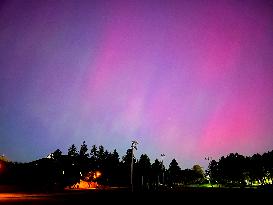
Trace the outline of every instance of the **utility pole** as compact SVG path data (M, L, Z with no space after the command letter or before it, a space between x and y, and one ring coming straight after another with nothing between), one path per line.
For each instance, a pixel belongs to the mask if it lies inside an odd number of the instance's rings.
M132 140L131 148L132 152L131 161L131 189L133 193L133 161L134 156L133 152L135 148L137 150L136 144L137 146L138 142L134 140L133 142Z
M209 176L210 175L209 171L210 173L209 166L212 159L212 157L205 157L205 160L208 161L208 166L205 172L205 178L208 179L208 180L210 184L210 179Z
M212 159L212 157L205 157L205 160L208 161L208 165L209 165Z
M162 183L164 186L164 170L163 159L165 156L164 152L162 155L161 153L162 163Z

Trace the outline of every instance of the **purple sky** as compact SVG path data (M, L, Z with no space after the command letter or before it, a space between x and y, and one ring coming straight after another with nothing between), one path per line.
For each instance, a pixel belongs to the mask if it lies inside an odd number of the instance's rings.
M273 149L273 1L166 1L28 1L0 1L0 153L15 161L30 161L43 157L59 147L66 154L69 146L74 142L79 147L84 139L89 146L102 144L111 152L115 147L122 157L134 139L138 141L137 158L142 153L147 153L153 161L165 152L165 166L175 157L182 169L190 168L195 164L208 165L204 158L209 156L217 160L222 156L234 152L246 155L266 152Z

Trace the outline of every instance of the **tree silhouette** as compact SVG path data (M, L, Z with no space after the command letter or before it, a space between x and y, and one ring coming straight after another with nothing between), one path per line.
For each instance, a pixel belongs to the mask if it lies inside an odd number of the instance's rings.
M266 174L265 168L264 168L262 156L259 154L254 154L251 158L251 163L250 170L252 181L257 181L262 184L264 185L265 184L264 177Z
M131 149L127 149L126 154L122 157L121 168L121 172L123 173L122 182L124 184L130 184L130 173L131 169L132 153L132 149L130 148ZM133 160L133 165L135 168L135 164L136 160L134 155Z
M244 186L245 184L246 163L244 156L240 155L237 153L231 153L226 157L221 157L221 159L219 161L219 173L221 176L221 183L225 184L226 185L231 186L235 185Z
M75 145L76 144L72 144L70 148L69 146L68 152L68 155L72 157L76 157L78 154L77 149Z
M194 180L194 183L200 184L203 183L205 175L203 169L200 165L194 165L193 168L192 167L194 178L193 176Z
M77 160L75 164L78 166L81 177L82 178L90 171L90 167L89 163L90 159L87 157L89 156L88 152L88 148L85 142L84 140L80 148L79 155L78 155L76 160Z
M213 160L209 163L208 170L208 174L210 179L210 183L213 185L214 184L218 184L220 178L219 169L218 163L214 160Z
M273 181L273 151L269 151L271 152L264 153L262 156L263 158L265 171L268 178L272 180L270 181Z
M130 148L131 149L127 149L126 153L122 158L122 163L127 166L130 166L132 158L132 149ZM135 155L133 159L135 164L136 161L135 157Z
M121 177L120 172L121 172L120 168L119 155L115 149L113 152L108 154L106 160L105 168L106 174L108 178L108 183L112 185L116 185L118 184Z
M197 179L196 178L196 174L194 170L192 169L184 169L186 170L181 170L181 179L180 179L183 184L184 185L195 184Z
M107 150L105 151L103 146L101 145L100 144L97 154L97 163L98 169L102 170L103 169L103 165L106 158L108 154L108 151Z
M174 185L178 183L179 183L180 179L180 173L181 169L178 164L176 160L174 159L173 159L170 164L169 167L168 172L168 176L170 185Z
M79 153L80 157L88 157L89 156L88 152L88 148L84 140L83 143L80 148L80 152Z
M98 153L97 146L95 145L93 145L90 151L90 169L94 170L98 168Z
M52 155L53 159L58 160L61 158L62 154L62 152L58 149L56 150L52 153Z
M162 164L162 162L161 162L157 159L156 158L154 162L151 166L151 174L152 184L158 186L160 181L160 177L162 174L164 168ZM161 181L163 181L162 179Z
M140 157L139 161L137 163L137 169L136 173L138 176L138 181L141 181L141 186L143 189L145 185L146 188L149 188L149 180L150 176L151 166L150 160L147 154L142 154Z

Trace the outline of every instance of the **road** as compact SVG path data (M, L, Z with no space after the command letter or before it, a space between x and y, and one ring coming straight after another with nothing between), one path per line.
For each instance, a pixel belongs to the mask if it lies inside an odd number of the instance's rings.
M177 202L186 202L201 203L218 204L225 203L232 204L240 202L243 204L257 202L266 202L272 198L273 194L272 190L237 189L202 189L194 188L192 189L186 189L163 192L136 192L132 193L128 190L121 190L117 189L107 190L72 190L55 193L0 193L0 204L33 204L37 205L48 204L71 204L75 205L82 204L134 204L136 203L141 205L145 202L151 202L151 204L177 204Z

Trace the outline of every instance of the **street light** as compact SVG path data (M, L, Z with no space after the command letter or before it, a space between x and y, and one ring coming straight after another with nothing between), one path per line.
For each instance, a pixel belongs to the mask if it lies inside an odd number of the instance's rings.
M164 186L164 168L163 167L164 167L163 163L163 159L165 156L164 152L162 155L161 153L162 162L162 183Z
M212 159L212 157L205 157L205 160L208 161L209 164Z
M209 163L207 168L206 171L205 175L206 173L206 180L207 178L210 184L209 170L209 165L211 161L212 159L212 157L205 157L205 160L208 161L208 162Z
M131 162L131 189L133 193L133 159L134 155L133 152L135 148L137 150L136 144L137 146L138 142L134 140L135 141L132 141L131 147L132 151Z
M212 157L205 157L205 160L212 160Z

